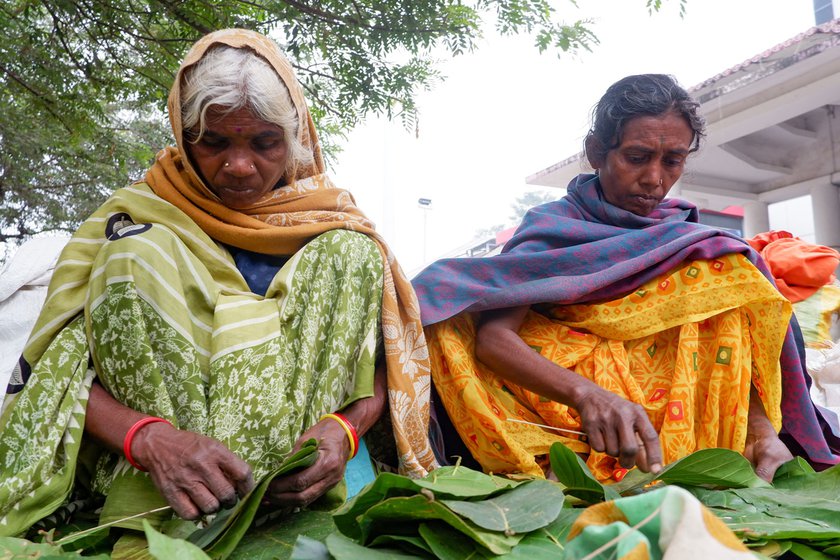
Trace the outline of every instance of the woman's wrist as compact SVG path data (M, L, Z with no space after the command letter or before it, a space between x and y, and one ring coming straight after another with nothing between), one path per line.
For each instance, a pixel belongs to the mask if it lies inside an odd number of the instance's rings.
M130 443L130 447L129 451L134 462L142 466L147 470L150 466L154 464L154 450L160 448L160 437L164 432L177 429L168 421L149 423L136 432Z

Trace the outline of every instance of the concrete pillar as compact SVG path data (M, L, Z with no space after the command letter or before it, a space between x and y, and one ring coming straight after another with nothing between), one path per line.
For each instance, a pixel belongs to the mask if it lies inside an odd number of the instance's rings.
M840 250L840 189L831 183L827 183L815 186L810 190L814 224L815 240L817 244L830 246Z
M668 193L667 198L682 198L682 184L680 178L671 188Z
M749 238L770 230L768 207L767 203L753 200L743 202L744 213L742 234L744 238Z

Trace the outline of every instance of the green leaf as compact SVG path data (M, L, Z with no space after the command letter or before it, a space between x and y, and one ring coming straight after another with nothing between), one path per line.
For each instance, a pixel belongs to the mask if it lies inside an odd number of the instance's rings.
M291 515L283 515L276 519L251 528L230 556L230 560L263 560L269 558L273 560L286 560L292 556L299 536L303 536L322 541L336 529L329 512L306 509Z
M390 497L401 496L414 496L420 491L420 487L416 484L416 481L400 475L385 472L379 474L375 480L352 499L334 513L333 520L339 531L351 538L361 539L361 531L359 527L358 518L362 515L371 507Z
M615 490L598 482L589 470L584 461L573 451L561 443L554 443L550 449L549 455L552 470L560 483L565 487L565 493L579 498L588 503L597 503L602 501L616 499L620 496Z
M451 466L449 467L442 467L431 472L427 477L415 481L416 485L431 491L438 497L457 498L472 498L485 497L516 486L521 482L487 474L461 466Z
M773 480L773 487L779 487L785 485L788 481L788 479L801 476L810 476L815 474L815 470L807 462L803 457L795 457L794 459L780 466L775 473Z
M395 534L382 534L373 539L368 546L376 548L397 548L409 554L416 554L420 556L433 556L432 551L426 542L420 536ZM444 527L449 527L443 524Z
M429 500L424 494L419 496L390 498L370 508L360 519L362 534L360 542L367 543L380 534L397 531L407 531L409 527L415 527L424 520L441 520L496 554L506 554L521 540L521 535L506 535L484 529L458 516L440 502Z
M676 484L684 486L710 486L722 488L771 487L771 485L756 475L749 461L740 453L726 449L714 448L697 451L665 467L657 474L656 479L672 484Z
M444 523L433 522L420 524L418 530L420 535L435 557L441 560L461 560L467 558L479 560L489 557L480 550L475 541Z
M803 560L830 560L837 557L829 556L802 543L792 542L789 550Z
M505 560L532 560L544 558L562 558L568 534L574 522L585 509L579 508L567 508L562 510L557 519L549 525L545 527L527 534L522 540L509 554L505 556Z
M544 527L555 520L563 507L564 495L558 485L550 481L538 479L522 484L511 490L493 498L481 501L439 500L457 514L467 518L480 527L506 534L525 533Z
M335 524L342 533L354 539L362 538L358 520L369 508L388 498L413 496L424 490L436 498L458 499L487 497L517 486L520 482L485 474L463 466L437 468L424 478L417 480L391 473L382 473L369 485L350 501L336 511L334 517Z
M158 560L169 560L173 559L184 560L209 560L209 557L199 548L186 540L173 538L158 532L151 526L147 520L143 520L144 530L149 546L149 550L152 556Z
M396 560L415 559L420 557L412 555L406 554L400 551L388 549L375 549L362 546L338 533L335 533L326 538L326 545L329 552L336 560Z
M59 546L47 543L36 543L23 539L8 537L0 537L0 560L35 559L78 559L83 557L77 552L63 552ZM108 554L84 557L89 560L104 560L108 558Z

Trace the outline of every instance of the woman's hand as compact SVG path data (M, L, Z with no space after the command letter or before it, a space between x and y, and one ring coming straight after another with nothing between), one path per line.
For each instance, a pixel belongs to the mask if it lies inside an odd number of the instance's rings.
M662 456L658 436L642 407L604 389L585 378L548 360L528 346L518 334L520 328L529 310L528 306L483 312L476 333L476 357L500 376L542 396L577 409L592 448L618 458L625 469L637 464L641 470L657 472L661 469Z
M298 450L306 440L313 438L318 441L317 458L313 465L296 473L275 478L270 484L264 499L264 504L284 508L303 507L313 502L342 480L350 453L350 444L346 433L338 422L326 417L306 431L295 444L294 451Z
M318 441L318 455L314 464L302 471L275 479L270 484L265 496L264 502L279 507L303 507L313 502L342 480L350 452L350 444L347 434L338 422L330 418L324 418L303 433L296 443L293 451L297 451L307 439L313 438ZM341 411L355 429L360 438L369 430L385 411L387 403L387 374L385 364L381 363L377 365L374 377L374 395L358 400Z
M748 428L745 446L744 455L752 464L757 475L768 482L772 482L777 469L783 464L793 459L793 456L785 445L779 438L766 414L761 400L755 387L751 387L748 420Z
M245 495L254 485L250 466L219 442L213 439L193 432L178 430L168 424L159 422L144 426L136 432L131 443L131 454L136 461L150 472L153 482L178 515L186 519L195 519L203 513L212 513L223 507L231 507L236 501L236 497ZM125 436L134 423L147 416L120 403L98 383L94 382L91 388L84 431L114 453L122 454Z
M640 406L595 385L584 389L582 396L575 398L572 406L579 412L583 430L587 434L591 449L619 458L620 465L626 469L637 465L641 471L657 473L661 470L662 457L658 434L651 424L644 409Z
M217 440L192 432L177 429L165 423L154 423L141 428L132 440L131 449L132 456L150 473L153 482L176 513L184 519L196 519L202 515L217 512L221 507L228 508L236 504L237 496L242 497L253 488L254 482L250 466Z
M744 454L753 466L757 475L768 482L772 482L777 469L783 464L793 459L793 456L785 445L779 438L775 431L771 431L769 434L757 435L748 432Z

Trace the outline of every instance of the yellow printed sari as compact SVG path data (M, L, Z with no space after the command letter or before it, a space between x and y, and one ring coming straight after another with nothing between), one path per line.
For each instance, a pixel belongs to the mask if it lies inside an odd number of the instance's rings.
M659 436L665 464L701 448L724 447L743 453L747 432L747 419L751 384L756 387L768 417L777 430L781 427L781 377L779 357L791 311L790 305L742 254L729 254L716 259L689 262L674 271L649 282L624 297L606 303L533 307L518 333L536 352L644 408ZM542 476L545 456L552 443L561 441L575 451L589 454L587 464L600 481L610 479L620 472L615 458L590 450L584 438L540 428L532 424L543 424L567 430L581 431L581 422L575 410L503 380L474 358L475 316L464 313L427 328L434 383L443 403L462 440L485 471L500 473L520 472Z

